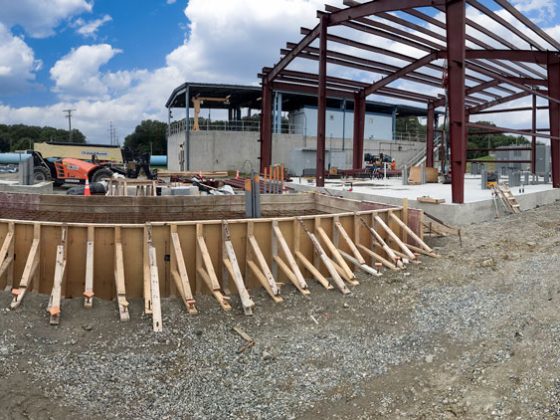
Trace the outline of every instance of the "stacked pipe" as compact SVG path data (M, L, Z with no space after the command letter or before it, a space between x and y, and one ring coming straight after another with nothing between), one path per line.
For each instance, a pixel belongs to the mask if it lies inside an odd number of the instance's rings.
M284 183L285 169L283 163L278 165L273 165L264 168L264 173L263 177L264 185L264 193L278 194L282 194L284 190Z

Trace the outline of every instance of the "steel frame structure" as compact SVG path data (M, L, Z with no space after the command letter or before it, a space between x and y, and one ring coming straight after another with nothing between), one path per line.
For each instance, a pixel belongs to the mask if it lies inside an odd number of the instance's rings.
M504 108L492 108L523 98L532 97L532 106L512 108L507 112L532 110L532 131L510 130L498 126L497 130L532 136L532 168L534 173L536 138L549 138L551 146L553 188L560 188L560 43L526 17L506 0L491 0L498 9L493 10L478 0L376 0L364 2L344 0L345 9L327 5L324 11L317 11L319 22L313 29L301 28L303 38L297 43L288 43L279 62L271 68L264 68L259 76L262 81L261 148L261 171L272 163L272 94L274 90L315 93L318 101L317 152L316 166L317 186L324 186L326 97L334 97L354 100L353 168L360 169L363 163L365 97L374 94L426 104L428 117L427 142L427 166L433 166L434 121L437 108L448 105L452 180L452 202L464 203L464 176L467 159L467 132L470 115L504 112ZM344 27L362 35L366 34L407 47L406 54L330 33L329 28ZM380 76L368 83L328 75L328 64L364 71ZM465 16L467 6L489 18L508 32L507 37L492 31ZM296 59L318 61L318 73L296 72L287 68ZM394 87L400 79L432 88L447 89L447 95ZM547 135L537 129L537 109L548 109L550 129ZM361 58L341 50L341 46L382 56L379 60ZM546 99L548 106L537 106L537 98ZM512 39L517 39L528 48L518 48ZM402 66L388 64L396 59L406 63ZM445 22L434 15L434 11L445 15ZM479 32L488 43L473 34ZM312 45L317 40L319 48Z

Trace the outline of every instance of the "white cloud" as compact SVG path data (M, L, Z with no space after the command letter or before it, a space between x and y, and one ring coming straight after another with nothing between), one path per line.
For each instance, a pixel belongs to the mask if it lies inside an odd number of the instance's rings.
M63 98L68 99L85 97L88 98L105 98L109 91L108 86L101 80L100 67L106 64L117 54L122 51L118 49L114 49L110 44L99 44L97 45L85 45L73 50L68 54L56 62L50 71L51 78L55 83L54 92L58 93Z
M54 29L66 18L85 12L91 12L93 5L86 0L0 0L0 9L1 11L0 20L9 28L15 25L21 25L30 36L37 38L42 38L50 36L54 34Z
M22 38L13 35L4 25L0 23L0 92L7 94L18 93L27 88L30 83L34 81L36 75L33 73L41 67L41 61L35 59L34 52L25 42Z
M77 19L72 26L76 28L76 32L84 37L88 37L95 38L100 27L106 23L112 21L112 17L108 15L105 15L101 18L89 21L85 21L84 19L80 18Z

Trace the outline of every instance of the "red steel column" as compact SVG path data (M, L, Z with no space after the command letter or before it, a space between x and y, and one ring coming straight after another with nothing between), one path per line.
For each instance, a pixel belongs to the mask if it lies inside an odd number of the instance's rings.
M325 159L326 115L326 98L327 60L327 39L328 15L322 15L320 21L320 40L319 63L318 98L317 135L316 175L316 186L320 187L324 187Z
M560 140L558 139L560 136L560 103L549 101L550 135L557 138L551 138L550 142L551 146L552 174L552 180L553 188L560 188ZM560 100L560 56L556 53L549 53L548 68L548 94L552 99Z
M452 185L452 203L464 203L464 177L466 166L466 136L465 113L465 0L449 0L446 5L448 65L448 76L450 129Z
M272 160L272 89L269 83L267 82L266 77L263 77L262 84L262 99L261 122L260 132L261 136L260 155L260 173L264 173L264 168L270 167Z
M363 153L364 155L364 139L365 117L365 110L366 106L365 99L365 93L363 90L354 94L354 120L353 143L353 169L362 169L364 160Z
M434 166L434 140L435 118L435 108L434 104L430 102L428 105L427 118L427 123L426 146L426 166L433 168Z
M532 135L531 152L531 173L536 175L536 135ZM537 96L533 94L532 100L533 98L532 107L532 132L535 133L537 132Z

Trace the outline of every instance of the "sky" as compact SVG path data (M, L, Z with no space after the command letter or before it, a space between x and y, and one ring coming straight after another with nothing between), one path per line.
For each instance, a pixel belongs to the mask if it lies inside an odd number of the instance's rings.
M66 129L65 109L73 109L72 126L82 131L90 143L109 143L109 124L115 126L121 142L144 118L167 120L165 103L173 89L186 81L203 82L256 84L260 70L277 62L287 41L297 42L301 37L299 27L312 27L317 23L316 10L323 8L325 0L19 0L0 0L0 123L13 124L48 125ZM516 7L560 40L559 6L555 0L513 0ZM375 81L380 77L329 65L329 74L362 80ZM405 47L367 35L352 35L357 40L411 54ZM502 30L473 9L467 8L468 15L497 33ZM291 68L316 71L316 62L295 62ZM528 127L530 115L525 113L509 126ZM340 51L366 57L363 52L345 48ZM416 90L420 87L398 81L396 85ZM348 30L337 28L332 33L346 35ZM341 7L343 0L334 0L329 3ZM503 123L504 115L497 115L497 125ZM482 0L494 10L497 6L488 0ZM538 114L545 126L546 114ZM483 40L483 34L472 33ZM503 17L510 20L506 12Z

